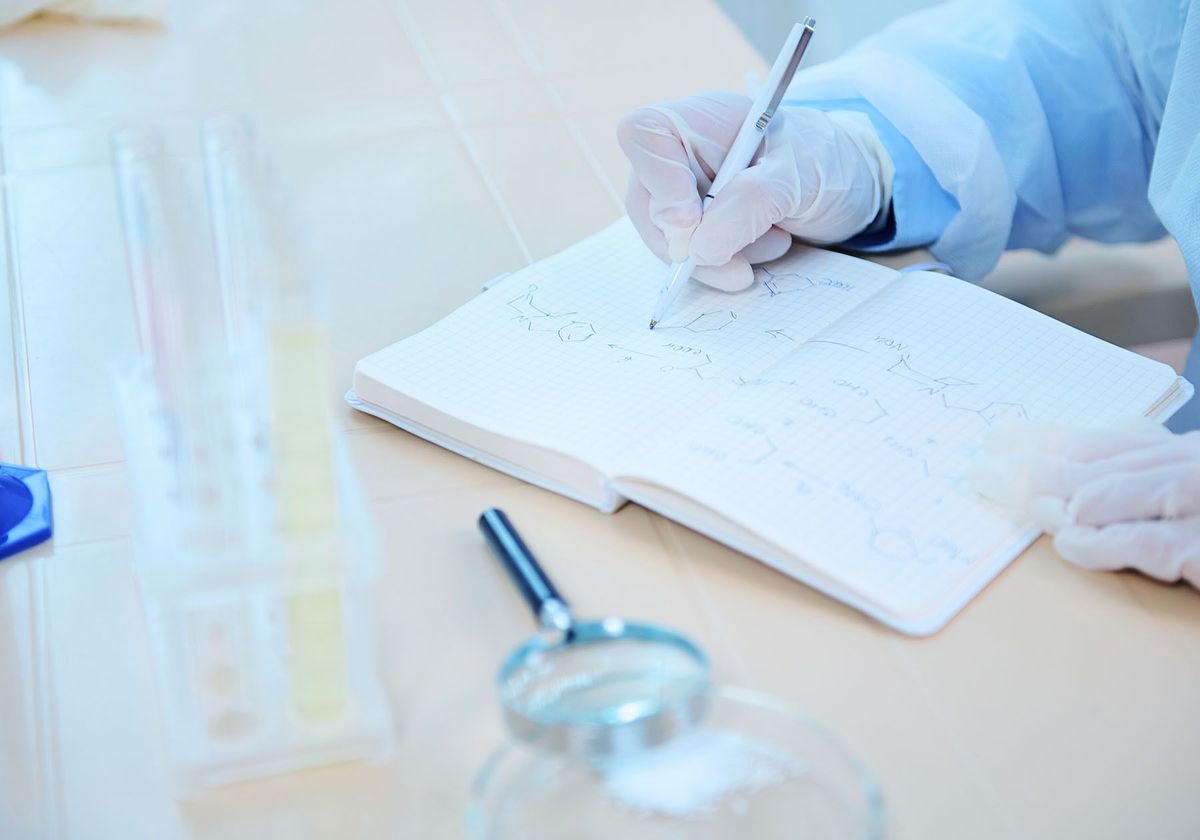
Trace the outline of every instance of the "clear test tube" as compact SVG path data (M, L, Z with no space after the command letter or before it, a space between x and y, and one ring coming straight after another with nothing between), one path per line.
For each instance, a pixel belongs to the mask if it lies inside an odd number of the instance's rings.
M253 286L253 291L232 291L231 297L252 301L260 314L271 431L277 526L282 539L316 542L336 535L339 519L330 398L332 387L329 333L322 286L310 250L310 238L301 232L288 195L255 150L249 124L236 118L223 118L204 125L205 146L211 166L210 183L223 198L214 213L220 215L224 206L230 208L229 220L236 219L242 229L228 231L226 252L241 260L241 265L228 267L232 285ZM217 222L217 230L233 227Z
M144 356L154 369L164 421L170 420L170 468L157 471L171 475L169 515L159 518L155 557L165 595L144 586L168 698L169 733L182 786L195 788L331 760L382 756L391 746L390 718L379 681L369 618L369 576L374 566L368 522L348 540L344 512L366 519L337 449L332 423L329 335L318 285L303 251L306 238L294 232L290 207L259 156L248 122L223 116L202 126L203 180L197 162L172 158L155 132L124 132L113 139L113 150ZM256 447L246 429L258 430L270 446ZM207 219L198 199L206 185L209 199ZM128 448L137 448L138 437L126 435Z
M353 559L345 556L331 417L328 402L331 383L329 336L311 263L299 257L305 247L281 188L258 151L250 122L242 116L223 116L204 121L201 131L215 247L226 307L226 323L236 345L248 347L256 330L266 357L265 373L270 429L274 522L281 551L286 593L282 605L289 657L290 705L296 718L323 727L344 718L349 713L348 640L344 604L352 586Z
M265 223L264 182L268 180L264 162L256 144L252 120L241 114L224 114L203 120L200 130L203 165L216 275L219 284L227 346L238 373L234 381L241 433L252 449L244 465L246 485L260 491L255 497L266 503L270 498L271 466L268 393L266 388L265 351L263 324L264 280L273 271L272 250ZM254 516L262 532L273 536L273 509L269 503L257 507Z
M139 527L144 545L139 570L172 713L172 736L182 743L227 744L252 737L260 711L254 705L259 674L252 648L246 642L253 600L237 588L248 585L245 564L248 544L246 486L241 475L243 445L233 421L235 403L229 382L236 375L228 349L196 166L191 161L170 155L160 131L150 129L124 129L112 136L112 151L142 358L155 396L145 402L156 408L139 422L151 424L149 433L126 430L125 439L131 465L157 459L155 468L131 470L131 475L163 485L133 487L139 504ZM166 441L165 451L144 451L150 441Z
M289 598L286 609L292 657L294 711L304 720L318 724L338 719L347 713L348 693L342 586L326 585L308 586L309 580L349 583L346 573L366 559L345 556L348 547L342 531L329 399L331 388L329 328L318 315L310 279L292 258L281 258L278 264L267 327L268 365L272 408L277 522L290 571L306 582L302 590Z
M319 726L339 719L348 713L347 655L343 606L346 587L357 585L346 575L366 559L347 556L339 500L329 396L331 391L330 346L327 323L320 315L313 276L293 256L287 223L275 227L281 246L270 288L266 336L273 433L277 524L285 552L285 567L304 584L287 600L286 611L292 658L293 708L299 718Z
M113 154L143 355L151 368L170 429L172 470L182 549L211 557L233 553L245 527L239 480L239 444L235 436L228 379L234 373L226 343L219 288L215 282L207 222L194 166L184 159L169 155L159 131L127 128L113 136Z
M166 403L173 406L175 393L165 386L170 382L167 372L175 366L179 351L180 330L171 322L177 309L168 298L171 290L165 278L176 271L166 198L168 191L163 137L159 130L130 128L117 131L112 138L112 153L117 182L117 197L123 225L125 248L134 304L139 345L143 358L155 371L161 395Z
M261 336L261 276L269 267L269 249L260 215L265 174L257 150L251 121L244 115L228 114L206 119L201 125L201 140L217 276L220 285L225 327L231 349L235 352L256 350Z

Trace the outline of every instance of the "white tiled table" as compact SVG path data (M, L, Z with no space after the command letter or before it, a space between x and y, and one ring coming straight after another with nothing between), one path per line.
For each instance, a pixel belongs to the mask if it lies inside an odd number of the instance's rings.
M840 732L878 776L888 799L891 836L899 838L1187 838L1200 832L1200 597L1132 575L1088 575L1061 563L1043 541L1025 555L943 632L927 641L903 638L761 566L633 506L610 518L472 464L341 407L340 395L355 359L433 321L475 293L483 279L554 252L618 216L625 173L611 130L618 115L635 105L708 87L735 88L762 63L714 6L685 0L340 0L182 1L168 30L82 28L39 21L0 36L0 128L4 285L0 300L0 458L50 469L58 528L54 542L0 564L0 838L444 837L459 834L468 780L501 734L489 682L501 654L527 631L526 616L473 529L478 510L500 504L522 523L582 612L644 616L681 627L712 651L718 678L781 694ZM338 411L382 535L384 572L378 589L387 686L399 727L399 754L390 765L330 767L224 790L199 803L179 804L168 793L151 659L129 559L132 515L105 371L106 359L134 348L133 325L107 154L107 133L124 122L159 122L186 144L201 116L232 109L251 112L272 145L330 259ZM690 59L663 55L667 39L723 45Z

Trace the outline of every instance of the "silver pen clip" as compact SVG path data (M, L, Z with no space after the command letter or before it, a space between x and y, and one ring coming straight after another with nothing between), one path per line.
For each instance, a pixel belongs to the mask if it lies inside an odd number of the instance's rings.
M766 108L755 123L758 130L764 131L772 119L804 55L814 30L815 24L815 19L807 16L802 23L804 30L775 91Z

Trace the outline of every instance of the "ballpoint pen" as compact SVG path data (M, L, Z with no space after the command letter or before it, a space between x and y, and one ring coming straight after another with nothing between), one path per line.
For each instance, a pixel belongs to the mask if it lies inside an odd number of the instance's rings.
M767 80L749 111L708 191L701 201L702 212L707 209L717 194L739 173L749 166L763 139L779 104L801 61L813 33L816 20L807 16L802 22L794 25L768 75ZM689 259L685 262L673 264L668 271L666 281L661 290L649 323L652 330L663 317L696 268L694 261Z

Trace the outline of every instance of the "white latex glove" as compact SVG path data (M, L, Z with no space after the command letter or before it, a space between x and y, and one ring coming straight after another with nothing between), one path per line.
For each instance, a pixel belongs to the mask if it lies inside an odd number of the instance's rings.
M111 22L120 22L141 20L162 21L166 15L170 0L0 0L0 26L7 26L38 14L45 13L73 17L84 20Z
M881 211L889 206L893 165L866 115L850 112L825 112L799 107L780 107L751 166L731 181L701 216L701 202L752 104L749 97L716 91L638 109L623 117L618 126L618 142L633 166L625 203L630 217L648 247L665 262L682 261L691 256L699 267L693 277L711 286L733 292L753 283L752 264L778 258L787 251L793 234L813 243L838 243L864 231L881 217Z
M1054 427L1015 427L999 430L985 441L983 453L972 467L971 482L982 495L1026 511L1045 531L1055 535L1054 546L1064 558L1089 569L1135 568L1159 580L1171 582L1183 579L1200 588L1200 431L1177 436L1148 420L1147 424L1107 430Z

